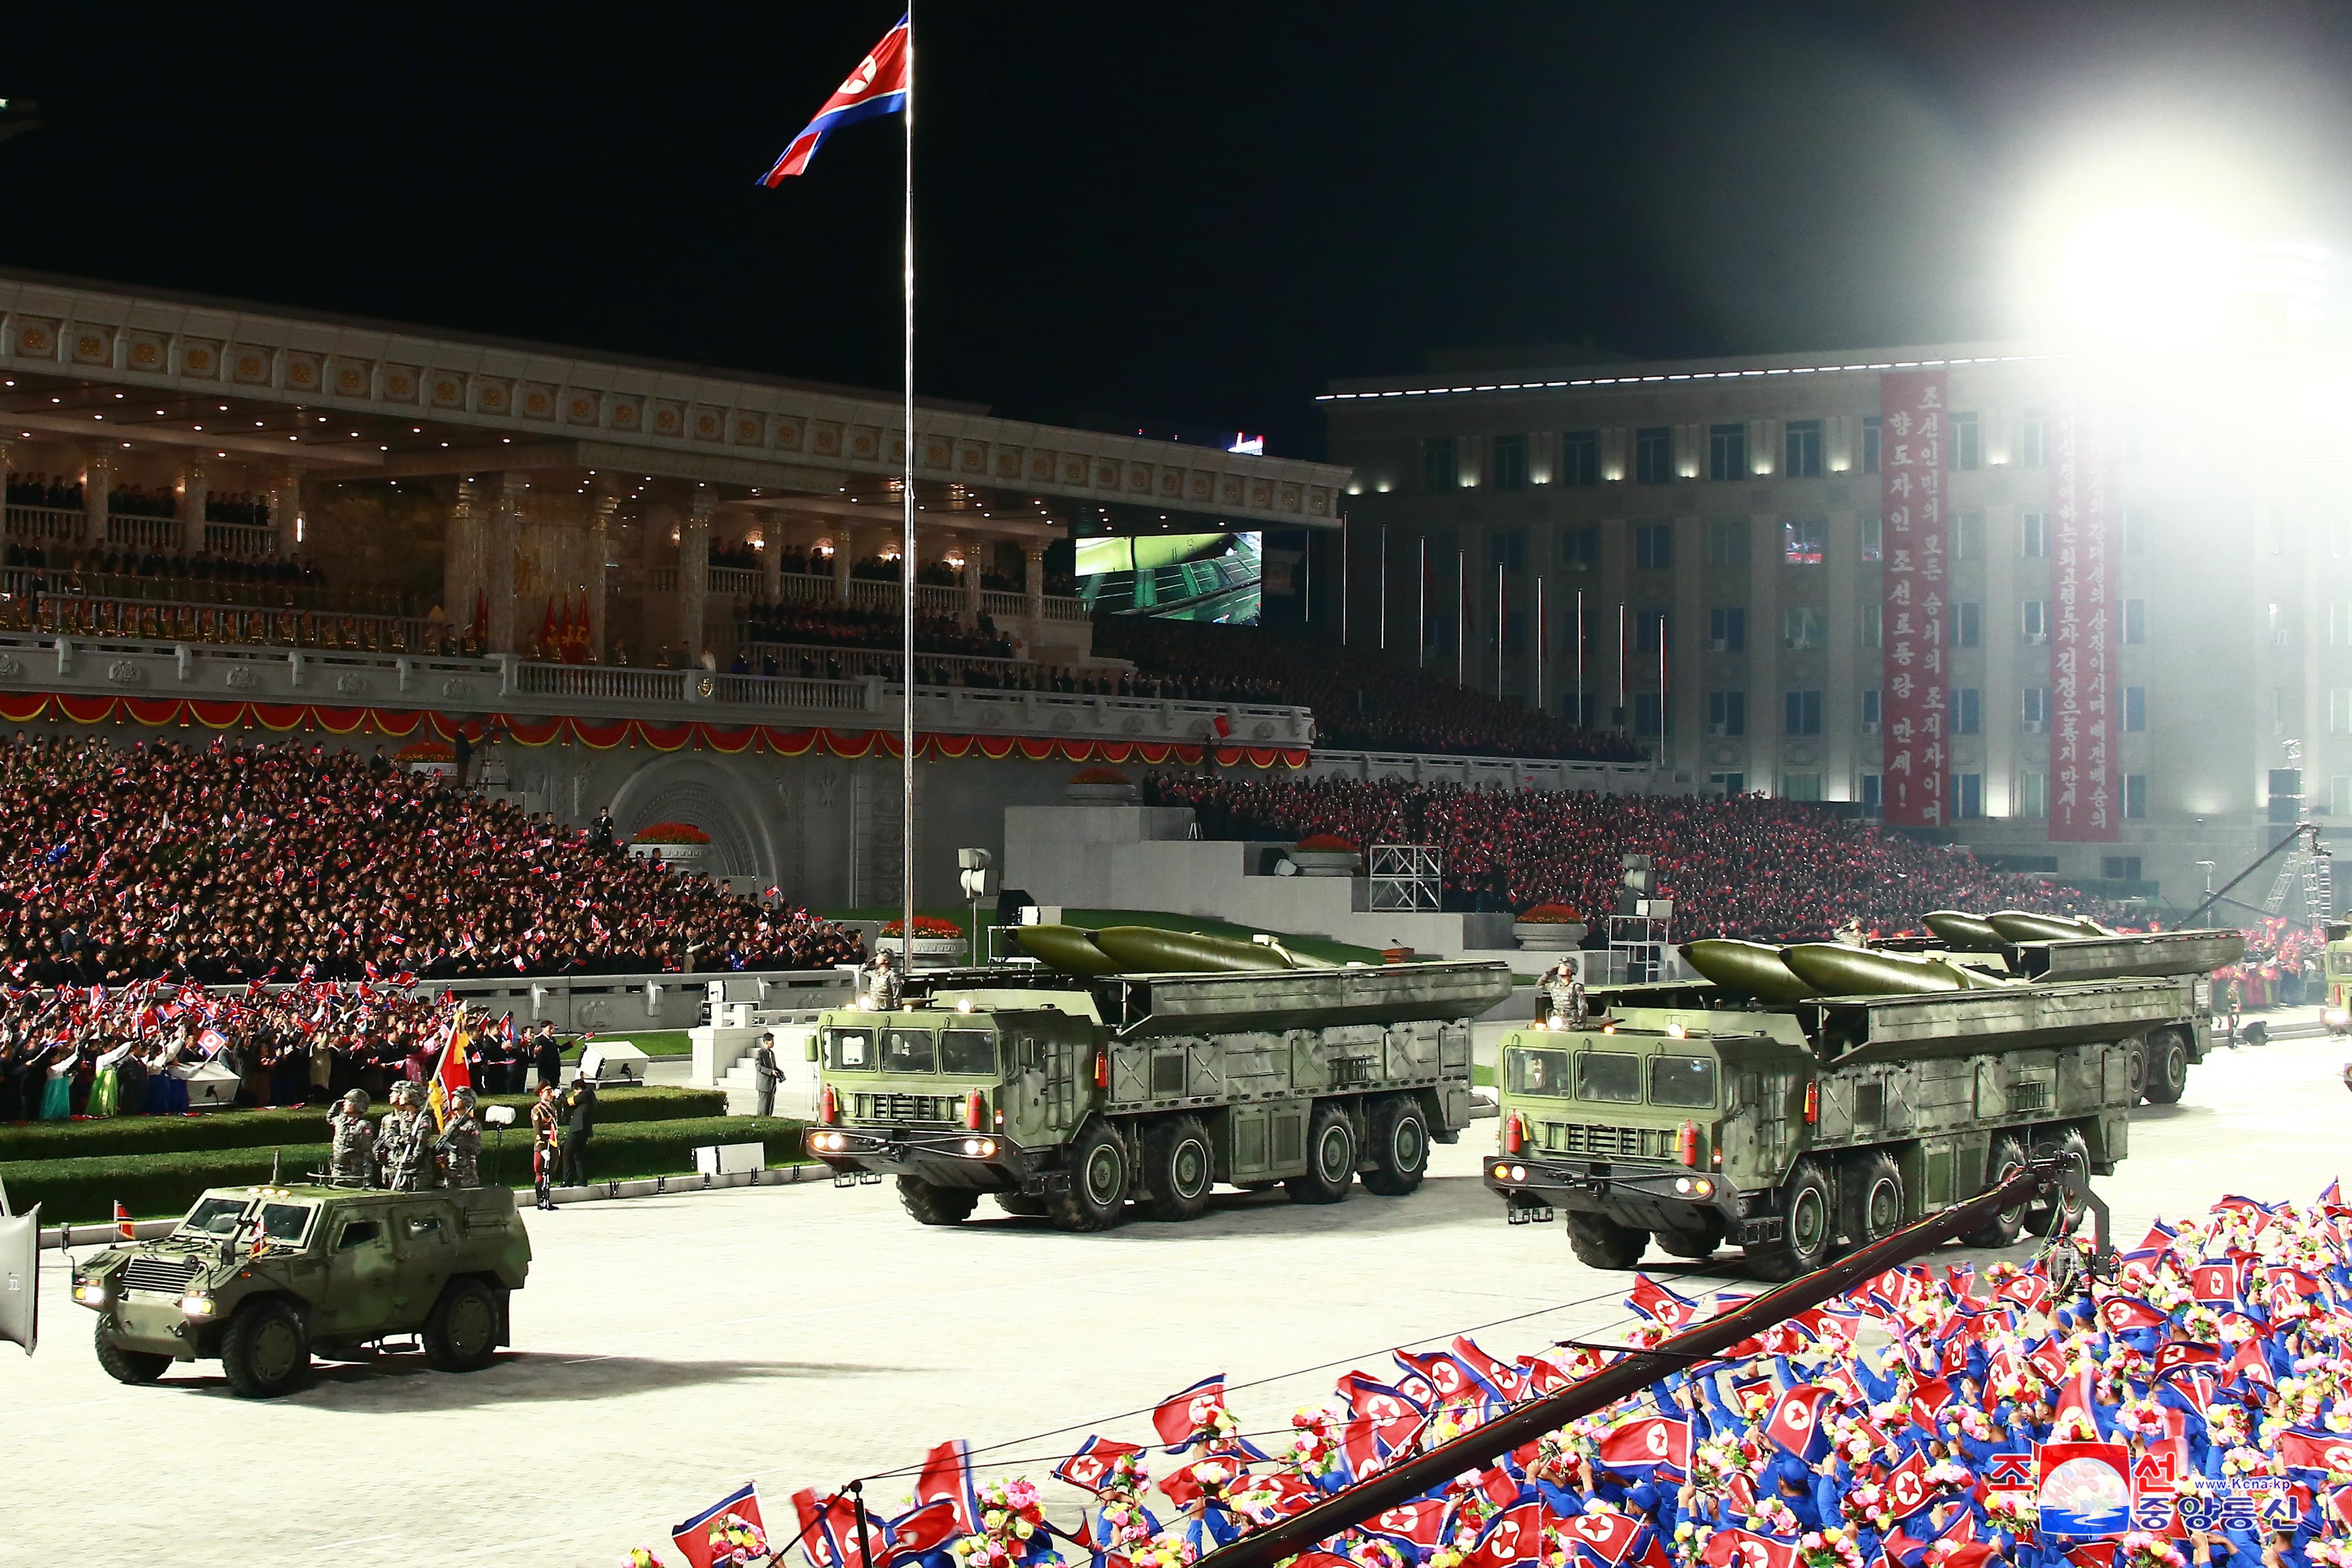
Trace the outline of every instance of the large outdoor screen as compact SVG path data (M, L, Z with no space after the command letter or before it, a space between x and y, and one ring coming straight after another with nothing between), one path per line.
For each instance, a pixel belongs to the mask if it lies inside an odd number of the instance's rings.
M1260 616L1263 570L1261 535L1255 531L1097 537L1076 540L1076 570L1080 595L1089 612L1255 625Z

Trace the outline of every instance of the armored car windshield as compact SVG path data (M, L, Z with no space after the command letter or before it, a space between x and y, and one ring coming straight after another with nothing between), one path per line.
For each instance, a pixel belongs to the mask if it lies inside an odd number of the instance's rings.
M1645 1101L1652 1105L1682 1109L1707 1109L1716 1106L1718 1092L1718 1065L1712 1057L1678 1053L1659 1053L1646 1057L1628 1051L1516 1047L1507 1053L1506 1089L1516 1095L1573 1099L1606 1104L1641 1104Z
M836 1071L873 1071L875 1064L875 1031L870 1029L836 1029L825 1030L824 1042L827 1067Z
M315 1207L308 1204L272 1201L262 1204L259 1216L261 1235L269 1241L295 1245L302 1242L316 1212Z
M175 1234L192 1236L226 1236L231 1234L250 1205L250 1199L243 1196L231 1197L209 1195L200 1198L176 1228Z

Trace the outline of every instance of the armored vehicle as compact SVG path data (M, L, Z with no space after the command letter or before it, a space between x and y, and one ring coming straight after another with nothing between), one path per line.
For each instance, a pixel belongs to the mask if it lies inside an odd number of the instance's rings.
M1421 1184L1431 1141L1455 1142L1470 1115L1471 1020L1511 993L1503 964L1439 963L1379 967L1302 967L1282 950L1194 936L1156 941L1120 927L1095 935L1062 927L1026 942L1065 967L1011 965L918 977L895 1006L825 1012L809 1051L822 1063L818 1125L805 1134L808 1150L845 1181L893 1176L906 1209L922 1224L957 1224L987 1195L1013 1215L1047 1216L1069 1230L1101 1230L1120 1222L1132 1197L1151 1218L1183 1221L1202 1214L1217 1182L1258 1191L1281 1184L1296 1202L1339 1202L1360 1176L1371 1192L1402 1197ZM1122 971L1109 953L1190 968L1163 973Z
M110 1247L76 1269L73 1297L98 1313L94 1337L98 1361L123 1384L152 1384L173 1363L218 1358L233 1392L244 1397L273 1397L299 1385L314 1354L335 1360L371 1359L389 1338L415 1334L430 1364L444 1371L476 1371L509 1341L509 1296L525 1284L531 1250L510 1189L498 1187L392 1192L325 1186L217 1187L205 1193L169 1236Z
M1727 1242L1743 1247L1754 1273L1778 1280L1819 1268L1844 1247L1871 1243L1926 1211L1985 1191L2035 1154L2080 1155L2095 1173L2109 1174L2127 1154L2128 1113L2147 1083L2147 1062L2200 1052L2209 1021L2198 1005L2198 974L2121 974L2100 979L2028 981L2017 976L2101 968L2090 937L2048 943L2062 953L2013 955L2005 977L1936 959L1819 944L1781 950L1776 974L1759 961L1777 950L1750 944L1693 943L1684 952L1710 980L1596 990L1588 1027L1516 1030L1502 1042L1500 1152L1485 1171L1514 1222L1563 1213L1577 1257L1594 1267L1632 1268L1652 1240L1675 1256L1704 1258ZM2105 965L2192 968L2225 948L2208 933L2180 933L2149 957L2147 937L2116 937ZM2063 1217L2043 1208L2002 1210L1965 1239L2000 1247Z

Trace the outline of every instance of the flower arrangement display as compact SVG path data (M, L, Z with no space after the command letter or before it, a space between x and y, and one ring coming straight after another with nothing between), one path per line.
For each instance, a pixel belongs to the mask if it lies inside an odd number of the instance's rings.
M950 1549L959 1562L971 1568L1011 1568L1014 1564L1059 1563L1060 1556L1053 1551L1035 1485L1024 1479L990 1480L980 1491L982 1531L957 1540Z
M961 925L951 920L919 914L915 918L915 936L917 939L936 938L961 939L965 935ZM903 919L887 921L880 926L878 935L883 937L898 937L903 936Z
M1581 924L1585 917L1570 904L1553 902L1548 902L1537 904L1516 915L1517 921L1523 924L1549 925Z
M2039 1520L2038 1504L2032 1493L2023 1491L2004 1490L1989 1491L1983 1501L1987 1521L1995 1529L2021 1538L2037 1530Z
M1311 852L1349 853L1361 853L1360 845L1336 834L1318 832L1298 840L1293 847L1297 850Z
M636 844L668 845L709 845L711 841L710 834L688 822L665 821L652 824L632 834L631 842Z
M1283 1457L1291 1469L1307 1479L1319 1482L1327 1478L1344 1475L1345 1469L1340 1444L1333 1430L1340 1416L1326 1407L1303 1408L1292 1416L1293 1434L1290 1447Z
M1863 1482L1849 1490L1843 1498L1843 1508L1848 1521L1858 1528L1866 1527L1882 1533L1893 1524L1895 1516L1884 1489L1874 1482Z
M2116 1568L2186 1568L2186 1557L2172 1542L2163 1535L2143 1531L2126 1532L2118 1541L2115 1559Z
M1859 1547L1850 1533L1832 1525L1825 1530L1806 1532L1799 1538L1799 1551L1807 1568L1864 1568L1864 1560Z
M399 748L394 755L394 761L404 764L454 762L454 751L448 743L435 738L412 742Z
M1765 1533L1786 1537L1794 1537L1800 1533L1802 1526L1791 1509L1778 1496L1768 1494L1758 1499L1748 1513L1751 1528Z

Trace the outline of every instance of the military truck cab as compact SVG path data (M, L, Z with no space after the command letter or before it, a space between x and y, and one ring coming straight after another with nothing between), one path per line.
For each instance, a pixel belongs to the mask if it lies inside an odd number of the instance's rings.
M233 1392L247 1397L273 1397L299 1386L314 1355L332 1360L370 1359L392 1339L413 1334L436 1370L476 1371L510 1340L509 1298L526 1282L531 1249L510 1190L500 1186L394 1193L323 1185L211 1188L166 1238L104 1249L76 1267L73 1298L98 1314L94 1335L98 1359L110 1375L125 1384L152 1384L173 1363L219 1359Z

